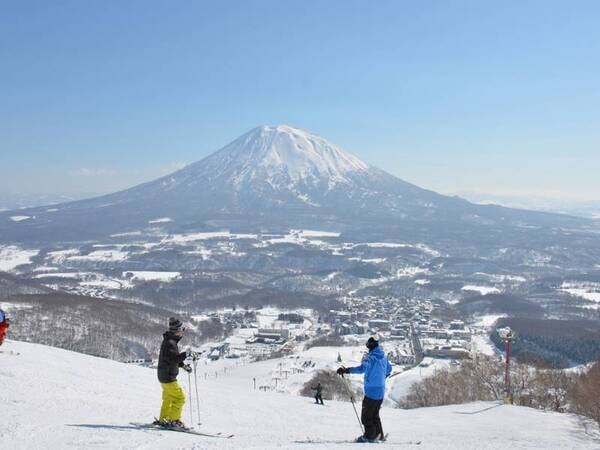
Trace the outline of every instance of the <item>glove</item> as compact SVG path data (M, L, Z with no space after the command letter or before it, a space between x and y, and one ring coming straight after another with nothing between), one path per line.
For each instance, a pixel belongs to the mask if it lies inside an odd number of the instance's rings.
M192 371L192 367L188 364L184 364L182 367L186 372L191 373Z
M343 366L339 367L336 371L338 375L342 375L350 372L349 371L349 370Z

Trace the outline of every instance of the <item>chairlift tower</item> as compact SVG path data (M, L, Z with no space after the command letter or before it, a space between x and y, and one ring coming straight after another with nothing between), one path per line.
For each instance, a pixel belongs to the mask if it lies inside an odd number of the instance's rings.
M505 327L497 330L498 334L505 343L505 377L504 381L505 397L505 402L509 404L513 404L513 397L511 385L510 372L510 364L511 358L512 344L515 339L515 335L513 331L510 327Z

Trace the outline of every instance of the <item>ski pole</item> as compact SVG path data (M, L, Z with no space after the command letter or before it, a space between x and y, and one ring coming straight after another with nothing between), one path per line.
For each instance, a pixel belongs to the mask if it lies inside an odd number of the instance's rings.
M197 407L198 425L201 425L200 410L199 396L198 391L197 370L197 355L194 355L193 362L193 368L195 387L196 399Z
M349 381L345 378L343 374L341 374L342 380L343 378L343 383L350 397L350 400L355 413L355 415L359 424L359 426L361 430L362 435L364 435L364 429L362 423L360 419L355 405L354 396L349 385Z
M192 426L193 422L192 400L191 385L191 376L190 372L186 372L188 373L188 384L189 400L190 420L190 426Z

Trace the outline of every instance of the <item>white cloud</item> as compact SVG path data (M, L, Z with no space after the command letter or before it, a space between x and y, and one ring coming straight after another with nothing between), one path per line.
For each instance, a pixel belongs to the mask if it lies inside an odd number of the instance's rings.
M188 163L181 161L173 161L160 169L160 171L162 175L166 175L181 169L188 165Z
M111 176L116 175L116 171L112 169L102 168L80 168L73 170L69 171L69 175L73 177L98 177Z

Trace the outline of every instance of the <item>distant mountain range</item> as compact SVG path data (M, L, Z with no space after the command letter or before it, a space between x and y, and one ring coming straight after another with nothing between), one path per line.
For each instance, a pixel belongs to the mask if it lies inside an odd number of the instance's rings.
M564 214L582 217L596 220L600 219L600 201L586 201L524 195L519 196L515 195L507 195L489 194L469 192L459 192L458 195L471 201L480 204L494 204L512 208L526 209Z
M505 208L492 205L476 205L458 197L448 197L418 187L370 165L310 132L282 125L256 127L211 155L167 176L114 194L47 207L38 207L0 213L0 242L53 242L59 240L78 241L105 237L111 234L140 230L159 223L168 231L180 231L222 229L265 231L303 226L311 227L327 225L341 231L372 231L417 234L423 238L432 237L455 239L473 236L472 231L483 231L495 239L512 230L555 227L561 228L594 229L597 225L591 221L570 216Z
M12 210L44 206L73 201L96 196L98 194L85 193L75 194L43 193L26 193L4 192L0 192L0 211Z

